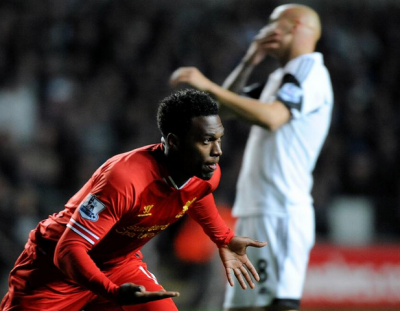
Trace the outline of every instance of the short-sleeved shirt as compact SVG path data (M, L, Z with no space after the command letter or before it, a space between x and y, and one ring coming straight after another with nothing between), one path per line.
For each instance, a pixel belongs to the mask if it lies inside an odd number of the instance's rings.
M328 132L330 124L333 104L333 95L330 77L328 71L323 62L323 56L319 53L312 53L302 55L288 62L284 68L279 68L270 75L266 84L261 92L260 101L269 104L276 100L280 101L291 111L291 119L277 130L273 131L254 125L251 129L244 155L242 167L237 185L237 194L233 210L233 216L244 216L274 214L287 215L291 210L295 210L300 206L312 206L311 190L313 183L312 172Z

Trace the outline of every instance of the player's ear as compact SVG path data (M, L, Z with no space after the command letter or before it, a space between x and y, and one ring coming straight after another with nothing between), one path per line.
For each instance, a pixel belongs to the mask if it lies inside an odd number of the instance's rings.
M171 148L173 150L177 150L179 149L180 141L178 136L172 133L169 133L166 138L166 141L170 149Z

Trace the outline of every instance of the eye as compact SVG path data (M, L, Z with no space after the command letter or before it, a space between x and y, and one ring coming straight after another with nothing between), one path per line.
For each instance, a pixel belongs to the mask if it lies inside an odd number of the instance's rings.
M205 139L203 143L205 144L209 144L211 141L211 140L212 139L209 138Z

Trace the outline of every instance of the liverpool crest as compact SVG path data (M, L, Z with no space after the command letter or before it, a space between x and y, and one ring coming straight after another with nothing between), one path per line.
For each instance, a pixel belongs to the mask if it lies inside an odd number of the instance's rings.
M191 200L187 201L185 205L183 206L182 211L175 216L175 218L179 218L183 217L186 212L189 208L189 206L197 199L196 197Z

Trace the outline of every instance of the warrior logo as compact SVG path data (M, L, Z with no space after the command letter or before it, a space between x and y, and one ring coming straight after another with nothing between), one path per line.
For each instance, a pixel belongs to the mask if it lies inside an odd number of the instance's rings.
M80 215L85 219L89 220L94 222L98 220L99 216L98 214L105 208L105 206L101 201L97 199L95 195L91 194L89 194L86 198L81 204L79 208Z
M150 216L153 214L150 212L154 205L146 205L148 206L144 206L143 211L143 213L138 215L138 217L143 217Z

